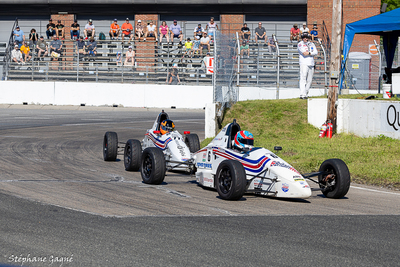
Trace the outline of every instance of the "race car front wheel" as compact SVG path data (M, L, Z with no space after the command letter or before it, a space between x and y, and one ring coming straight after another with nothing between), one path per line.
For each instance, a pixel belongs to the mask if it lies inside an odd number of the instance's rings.
M141 174L143 182L147 184L161 184L164 180L166 168L165 160L163 152L158 148L153 147L149 147L144 150L142 154L141 165Z
M319 185L323 194L327 197L336 199L344 197L347 193L349 189L350 185L350 174L347 165L340 159L328 159L321 164L319 171L325 173L318 176Z
M220 163L216 175L217 183L216 185L219 196L223 199L228 200L237 200L241 198L245 192L246 188L246 174L243 165L239 162L235 160L225 160Z
M200 151L200 143L199 138L197 134L187 134L185 137L185 143L188 147L190 152L193 153L198 151L199 149Z
M117 133L113 132L106 132L104 136L103 143L103 157L104 161L114 161L117 159L118 147L118 138Z
M142 149L140 141L135 139L129 139L126 143L124 150L124 162L125 170L128 171L138 171L140 168L141 161Z

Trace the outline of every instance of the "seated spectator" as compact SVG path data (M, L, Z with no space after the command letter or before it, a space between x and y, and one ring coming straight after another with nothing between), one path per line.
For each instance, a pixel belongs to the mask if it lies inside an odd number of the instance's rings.
M316 40L314 41L318 40L318 33L317 29L318 31L317 25L314 25L313 28L310 33L312 41Z
M58 23L56 25L56 34L59 39L62 38L60 39L65 39L65 30L64 26L61 22L61 20L58 20Z
M80 36L77 42L78 52L80 57L84 56L85 54L86 56L86 45L83 39L83 36Z
M148 26L147 24L147 31L145 33L144 41L146 41L146 37L155 37L156 39L156 41L158 41L157 32L156 24L155 26L151 20Z
M129 46L127 51L125 57L126 58L124 64L126 66L134 66L135 58L135 51L133 51L132 46Z
M247 42L249 42L251 34L251 32L247 25L247 23L244 23L243 27L241 29L241 36L243 40L247 40Z
M299 29L297 24L294 24L290 31L290 41L291 41L295 40L299 42L300 40L300 29Z
M306 23L303 23L302 29L301 27L300 30L300 35L304 33L309 33L310 32L309 28L308 28Z
M49 38L51 37L55 35L56 35L55 27L56 29L56 27L54 23L53 23L51 18L50 17L49 22L46 26L46 31L47 39L51 39Z
M22 53L23 58L25 63L29 61L32 57L30 51L29 42L26 42L24 40L20 49Z
M248 43L244 40L243 39L242 44L240 47L240 55L243 56L247 56L248 58L249 54L249 47Z
M121 28L122 32L122 42L124 41L124 37L127 36L129 37L129 43L130 43L133 37L133 27L131 23L129 22L129 18L126 18L125 23L123 23Z
M214 17L211 17L210 21L206 26L206 31L208 31L208 35L211 41L212 37L213 38L216 31L217 30L219 29L217 24L214 21Z
M36 45L37 42L39 38L37 33L35 29L33 29L35 28L31 29L31 31L29 35L29 40L31 43L32 44Z
M144 28L142 24L141 25L141 20L138 20L135 28L135 35L137 36L139 41L140 41L140 38L143 37L144 37Z
M44 40L44 37L42 36L40 36L40 38L36 45L36 49L37 55L39 59L43 60L44 56L46 56L48 53L48 48L47 44Z
M110 27L109 35L112 40L117 39L118 39L120 32L120 27L117 22L117 21L116 17Z
M20 47L21 47L22 43L25 39L25 36L23 31L21 30L19 26L16 26L16 28L13 32L14 40L16 44Z
M167 76L167 78L166 82L171 85L178 85L176 84L180 83L180 79L178 73L177 64L173 64L173 68L172 68Z
M58 39L56 35L53 35L53 39L50 43L50 49L49 53L53 58L53 60L61 60L62 50L62 44L60 40Z
M167 24L166 25L166 21L163 21L160 27L159 28L160 35L159 40L161 44L163 38L165 37L167 40L168 45L169 43L169 36L168 31L169 33L169 28Z
M183 36L181 26L177 24L177 20L174 20L172 25L169 28L169 29L171 33L171 42L173 43L174 38L179 38L180 41L179 44L182 45Z
M201 54L205 48L206 50L207 48L207 52L210 52L210 38L208 37L206 31L205 33L204 31L203 36L200 40L200 44Z
M204 30L202 26L200 25L202 24L198 24L198 26L194 28L194 37L199 36L201 38L202 38Z
M79 38L80 34L80 25L78 24L76 19L75 18L74 23L71 24L71 28L70 33L71 39L75 39L72 37L76 36L77 40Z
M18 45L17 44L14 46L14 50L12 50L11 57L12 61L17 63L18 64L25 64L23 60L22 54L20 50Z
M122 54L119 50L116 54L116 65L118 66L122 66Z
M193 56L195 56L195 54L200 54L200 37L198 36L196 36L193 44L192 51Z
M89 41L89 43L88 41L86 45L87 49L87 52L89 56L96 56L97 54L97 43L94 38L95 37L91 37Z
M276 52L276 46L275 42L273 38L269 38L268 47L269 53L273 53Z
M255 42L257 43L259 39L262 40L264 40L265 44L267 44L267 36L266 31L264 27L262 27L262 23L260 22L259 21L258 26L255 30Z
M84 32L84 36L86 40L90 37L94 37L95 35L95 27L92 20L93 19L89 19L87 24L85 26Z
M190 58L191 56L193 43L190 38L187 38L187 40L184 45L185 47L185 52L182 57L182 58L186 56L187 54Z

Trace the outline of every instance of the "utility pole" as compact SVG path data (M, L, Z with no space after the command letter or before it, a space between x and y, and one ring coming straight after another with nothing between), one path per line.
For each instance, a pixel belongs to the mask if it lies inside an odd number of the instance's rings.
M335 134L336 130L337 108L336 104L338 96L338 91L340 68L340 64L341 60L340 51L342 35L342 0L333 0L332 26L332 38L331 51L330 74L330 81L328 95L328 101L327 120L331 121L333 125L333 131Z

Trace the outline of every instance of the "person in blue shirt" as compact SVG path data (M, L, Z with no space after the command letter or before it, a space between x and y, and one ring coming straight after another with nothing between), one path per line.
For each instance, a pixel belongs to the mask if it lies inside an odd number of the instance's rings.
M310 33L312 41L317 40L318 40L318 36L317 25L314 24L313 28Z
M20 28L19 26L16 26L16 28L13 32L14 40L17 45L18 43L19 48L21 47L22 43L25 39L25 37L24 33Z

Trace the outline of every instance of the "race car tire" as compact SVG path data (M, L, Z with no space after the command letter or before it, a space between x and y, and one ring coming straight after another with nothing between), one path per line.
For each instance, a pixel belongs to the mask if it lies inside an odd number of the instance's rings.
M245 192L246 188L246 174L243 165L239 161L233 160L223 160L220 164L217 170L216 176L217 180L216 188L220 197L225 200L238 200L242 197Z
M124 150L124 162L125 170L128 171L138 171L140 168L141 163L142 149L140 141L135 139L130 139L126 142Z
M163 152L158 148L153 147L149 147L144 150L142 154L141 165L141 174L143 182L147 184L161 184L163 181L165 176L166 168L165 160Z
M117 133L113 132L106 132L104 136L103 145L103 155L104 161L114 161L117 159L118 149L118 138Z
M323 162L320 167L319 172L327 172L334 175L333 180L327 181L325 180L328 174L320 175L318 177L319 185L323 194L327 197L336 199L344 197L347 193L350 187L350 175L349 170L345 162L340 159L328 159Z
M200 150L200 143L199 138L197 134L186 134L185 137L184 141L188 148L191 153L198 152L196 151Z

